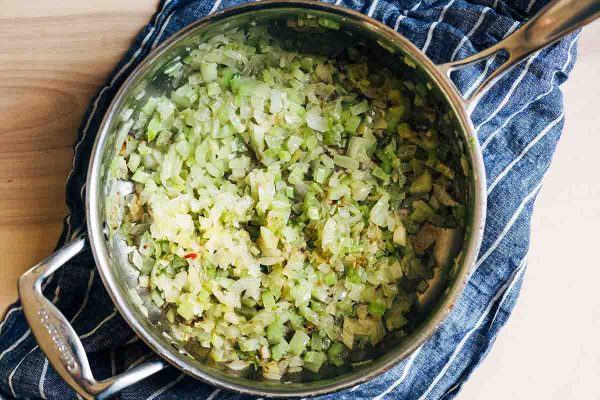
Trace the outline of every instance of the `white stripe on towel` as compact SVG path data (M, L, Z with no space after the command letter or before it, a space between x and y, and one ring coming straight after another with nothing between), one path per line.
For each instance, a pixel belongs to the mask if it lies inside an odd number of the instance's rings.
M39 381L38 387L40 395L41 398L46 399L46 397L44 393L44 382L48 367L48 359L44 357L44 362L41 374Z
M105 323L112 319L117 314L117 310L115 309L114 311L103 320L93 329L80 337L80 339L84 339L92 335Z
M397 18L397 19L394 26L394 30L397 31L399 27L401 20L407 17L407 13L410 11L414 11L421 5L422 1L420 1L417 3L408 11L401 12Z
M528 144L516 158L500 173L490 186L487 192L488 196L498 184L510 171L525 155L529 150L551 130L557 124L563 119L564 115L564 109L560 115L547 126L531 141Z
M8 383L11 393L14 398L18 398L14 390L13 384L12 381L14 375L19 367L28 356L39 347L37 345L29 351L17 364L13 369L9 375L8 378Z
M377 396L372 399L375 400L380 400L386 395L396 388L406 377L416 358L424 345L419 346L415 351L408 360L406 365L399 379L397 380L391 385L383 392Z
M70 322L73 323L81 313L87 304L88 303L90 294L94 279L95 275L95 269L90 270L90 276L88 280L88 283L84 297L84 299L80 307Z
M514 287L519 280L520 276L524 273L527 262L528 253L526 253L521 262L519 267L520 271L510 285L500 300L499 304L495 313L490 322L490 327L493 325L504 303Z
M488 59L485 64L484 69L477 79L473 83L464 93L464 97L467 98L471 95L474 90L476 90L487 75L488 71L491 66L495 61L499 55L495 55L495 56ZM516 21L508 30L504 36L505 37L509 36L519 25L519 22Z
M477 30L484 20L487 13L487 12L491 10L490 8L485 8L481 14L477 22L467 34L467 35L463 37L453 52L450 58L450 62L454 60L458 52L466 42L474 33Z
M481 127L493 119L502 109L508 102L512 96L514 92L518 86L527 74L531 65L537 58L541 51L539 51L530 56L526 62L525 66L518 77L513 83L509 90L494 111L482 122L475 128L475 132L477 133Z
M185 377L185 373L181 373L175 380L165 385L157 390L149 396L146 400L152 400L159 396L163 393L169 389L174 386Z
M493 139L495 137L500 133L502 129L506 127L509 122L517 115L523 111L529 106L533 103L539 100L547 95L551 93L554 88L554 83L553 83L557 73L560 72L565 73L572 58L572 47L576 42L579 36L579 33L571 43L567 51L568 53L568 57L565 63L561 69L554 72L552 77L550 81L550 88L545 92L541 94L530 102L524 105L518 110L514 113L509 116L499 128L488 136L481 146L481 150L483 151Z
M156 353L149 353L142 356L130 364L126 369L127 370L129 370L140 364L153 356Z
M527 204L538 192L542 185L543 181L541 181L522 201L516 210L499 236L489 249L480 257L471 273L471 276L479 267L499 245L510 230L520 215L524 208Z
M214 400L217 395L221 392L221 389L215 389L211 394L206 400Z
M12 313L23 309L22 308L21 306L17 306L19 307L12 308L5 316L4 320L1 322L0 323L0 336L2 332L2 330L6 322L9 318L9 317Z
M170 21L170 20L174 14L174 11L169 14L156 37L151 47L152 50L157 46L164 32Z
M370 18L373 15L378 3L378 0L373 0L367 14Z
M218 8L221 3L222 0L217 0L213 5L213 6L209 12L208 15L213 14Z
M515 279L523 264L522 262L520 267L513 272L508 280L500 289L491 300L482 314L475 324L464 336L459 343L451 356L427 389L419 398L419 400L424 400L430 392L445 374L464 346L470 337L481 325L490 312L496 302L504 293Z
M431 24L431 25L428 31L426 39L424 46L423 44L422 52L426 54L427 51L432 39L433 33L435 29L443 20L447 11L451 5L455 2L455 0L451 0L443 7L439 17L438 20Z

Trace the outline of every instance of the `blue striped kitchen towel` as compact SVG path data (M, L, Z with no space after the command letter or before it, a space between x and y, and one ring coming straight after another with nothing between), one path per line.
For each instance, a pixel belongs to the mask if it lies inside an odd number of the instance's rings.
M447 399L455 397L464 383L487 353L510 314L518 295L526 265L532 208L562 129L564 116L560 84L566 80L576 58L576 34L525 60L498 82L479 104L472 116L483 151L487 172L488 214L482 249L466 290L447 319L435 334L407 359L388 372L367 383L347 391L322 397L328 399ZM385 23L408 38L437 63L461 58L491 46L512 32L544 5L545 0L336 0L337 4L358 10ZM99 278L89 249L56 273L46 289L48 295L73 324L83 341L96 376L101 379L123 371L153 356L148 348L139 341L115 309ZM67 196L71 214L67 217L59 247L85 229L83 196L87 164L100 121L112 98L125 78L155 46L197 18L236 4L241 0L165 0L93 101L82 122L72 171L67 182ZM54 372L37 346L27 326L18 302L11 307L0 327L0 397L17 398L71 399L77 396ZM213 400L238 399L244 396L219 390L185 376L179 370L168 368L149 379L124 390L117 396L123 399L206 399ZM470 92L502 61L496 57L456 74L455 81L464 94Z

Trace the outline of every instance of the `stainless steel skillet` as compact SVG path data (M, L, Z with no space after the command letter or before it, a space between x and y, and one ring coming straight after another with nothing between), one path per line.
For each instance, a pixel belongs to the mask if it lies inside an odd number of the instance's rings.
M266 397L304 397L324 394L350 387L379 375L409 355L431 335L449 312L461 293L477 255L482 238L486 205L484 164L469 116L477 100L502 74L527 56L598 17L600 13L600 0L564 0L552 2L535 17L506 39L485 51L462 60L437 66L405 38L382 24L356 12L339 7L308 1L267 1L239 6L197 21L172 37L148 56L126 80L112 102L103 120L90 161L87 182L87 237L76 239L25 273L19 280L19 292L24 312L35 338L58 374L84 398L105 398L171 364L191 376L221 388ZM285 383L251 380L237 376L188 356L183 344L168 338L168 327L161 323L160 313L149 305L149 313L146 317L127 294L136 284L123 242L106 227L106 217L117 198L132 189L126 183L111 179L108 173L110 162L121 146L118 130L123 111L131 107L141 90L150 90L159 71L188 46L224 30L256 23L268 24L279 19L307 14L325 17L340 22L342 30L374 47L378 46L387 51L388 63L400 63L407 57L415 66L414 73L429 82L452 115L456 133L456 140L461 142L472 172L466 182L468 194L468 227L455 246L449 246L448 252L459 255L457 266L442 266L430 286L437 289L430 293L418 327L403 341L392 345L373 362L335 377L308 382ZM118 310L131 327L160 357L102 382L94 379L80 339L61 312L43 296L41 288L43 281L89 244L92 248L97 266L106 288ZM502 50L508 54L508 60L477 88L469 98L462 98L448 76L452 71L492 56Z

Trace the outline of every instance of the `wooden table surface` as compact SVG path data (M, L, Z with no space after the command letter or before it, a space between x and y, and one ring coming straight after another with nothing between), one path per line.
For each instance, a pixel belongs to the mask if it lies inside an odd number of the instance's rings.
M149 19L156 8L157 0L112 0L78 1L72 0L33 2L18 0L3 0L0 9L0 114L2 118L0 129L0 314L4 313L5 308L16 299L16 281L20 274L49 254L55 246L67 210L65 204L65 183L72 164L72 149L83 114L90 101L140 29Z

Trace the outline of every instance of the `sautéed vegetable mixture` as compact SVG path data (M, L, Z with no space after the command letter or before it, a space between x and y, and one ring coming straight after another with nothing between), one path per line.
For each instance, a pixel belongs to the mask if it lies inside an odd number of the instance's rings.
M399 338L411 332L411 309L439 263L433 250L440 229L464 226L465 194L460 185L469 168L458 144L451 140L449 119L428 86L392 72L368 58L366 52L350 46L332 57L296 52L274 38L264 26L222 33L200 44L163 71L173 83L172 89L155 96L146 95L138 112L131 111L121 126L127 137L111 168L115 178L134 182L135 192L127 196L126 212L117 227L130 246L130 261L139 271L139 284L163 312L176 339L206 348L211 361L236 371L251 370L273 381L297 372L312 373L370 361L370 352L387 334ZM317 24L337 30L332 20L292 20L290 25Z

